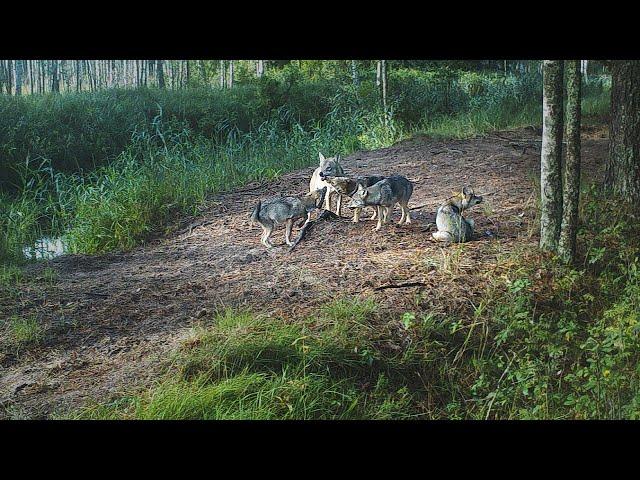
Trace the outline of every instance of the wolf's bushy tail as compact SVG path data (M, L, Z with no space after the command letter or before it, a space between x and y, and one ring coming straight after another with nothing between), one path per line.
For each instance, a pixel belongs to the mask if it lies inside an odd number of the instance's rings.
M261 207L261 201L258 201L258 202L253 211L250 218L251 222L258 222L260 209Z

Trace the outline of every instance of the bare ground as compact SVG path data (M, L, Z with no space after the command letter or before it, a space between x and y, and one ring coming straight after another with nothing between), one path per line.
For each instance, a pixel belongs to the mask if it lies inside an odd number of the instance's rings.
M17 352L7 344L7 332L0 332L0 418L43 418L78 407L89 401L104 401L131 390L149 385L158 377L168 356L189 334L191 328L220 308L238 307L289 318L307 314L325 301L342 296L372 296L384 307L398 312L418 306L448 313L463 314L477 304L482 274L496 264L496 257L537 241L535 230L535 179L538 174L540 136L532 129L518 129L467 140L440 141L418 137L381 150L357 152L345 158L344 165L348 173L404 174L415 183L411 225L389 225L374 233L375 223L367 219L353 225L345 208L342 220L319 223L291 254L286 245L267 251L259 242L260 229L249 225L248 215L258 199L277 194L305 193L313 167L291 173L273 182L252 185L214 198L205 213L177 233L128 252L99 256L70 255L30 266L18 295L0 297L0 319L11 315L34 316L47 328L42 343ZM486 201L468 213L475 220L478 239L461 247L446 247L431 240L436 207L456 189L469 183ZM590 181L599 174L606 151L606 131L593 127L583 133L583 178ZM45 280L44 268L52 268L57 274L52 282ZM283 245L283 230L276 230L273 243ZM392 219L397 222L400 213L396 210Z

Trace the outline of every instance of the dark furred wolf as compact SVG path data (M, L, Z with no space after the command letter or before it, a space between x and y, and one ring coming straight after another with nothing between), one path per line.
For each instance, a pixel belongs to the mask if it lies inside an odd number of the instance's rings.
M285 240L288 246L293 246L290 236L293 225L296 220L306 217L303 227L309 222L311 213L314 209L321 208L327 191L327 187L325 187L302 196L295 197L291 196L285 197L281 196L272 198L258 202L253 211L250 218L251 222L260 224L263 230L261 241L267 248L273 247L269 239L274 227L285 222Z
M379 175L372 175L368 176L359 176L355 177L337 176L322 176L323 180L331 185L340 194L345 195L351 198L356 193L358 186L369 187L386 178L386 177ZM356 207L354 213L353 222L358 224L362 208L360 207ZM374 208L374 212L371 219L375 219L377 215L377 208Z
M369 187L359 185L348 207L353 208L361 208L365 206L376 206L378 213L378 221L375 230L379 230L383 223L387 223L390 211L398 203L402 210L402 216L398 224L411 223L408 206L408 202L413 192L413 184L403 176L395 175L386 178Z

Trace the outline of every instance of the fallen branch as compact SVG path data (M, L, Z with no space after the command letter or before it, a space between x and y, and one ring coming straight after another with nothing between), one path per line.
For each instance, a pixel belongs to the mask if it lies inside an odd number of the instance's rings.
M289 252L293 251L300 241L304 238L307 233L318 221L327 220L334 220L340 218L335 214L327 210L323 210L316 220L310 221L306 223L300 231L298 236L294 242L294 244L290 247Z
M396 284L391 284L380 286L373 289L376 291L380 291L385 289L406 288L422 286L426 286L429 285L423 282L408 282L410 283Z

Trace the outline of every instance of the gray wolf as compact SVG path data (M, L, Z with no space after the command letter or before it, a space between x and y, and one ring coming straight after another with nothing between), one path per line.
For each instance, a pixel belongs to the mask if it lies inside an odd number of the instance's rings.
M402 215L398 224L411 223L408 206L407 205L413 191L413 184L403 176L395 175L386 178L369 187L359 185L348 207L351 208L360 208L370 205L376 207L378 220L375 230L379 230L383 223L387 223L390 211L398 203L402 210Z
M330 184L338 193L352 198L359 186L369 187L386 178L386 177L379 175L372 175L368 176L359 176L355 177L337 176L323 176L324 181ZM354 209L353 223L358 223L359 221L362 208L358 207ZM376 218L377 214L377 208L374 208L374 212L371 218L372 220Z
M468 186L462 189L462 192L456 194L438 208L436 218L436 224L438 231L433 233L432 237L439 241L460 243L468 241L472 239L475 225L473 219L464 219L463 214L464 210L482 202L484 198L475 195L472 188Z
M344 175L344 171L340 163L341 158L339 154L334 157L325 158L323 154L319 152L319 165L313 173L310 182L310 192L312 192L327 187L327 192L325 198L325 209L331 211L331 197L334 192L336 192L335 188L324 180L324 177L329 176L340 176ZM340 216L342 202L341 195L338 194L336 215Z
M263 230L261 241L268 249L274 246L269 239L274 227L285 222L285 242L290 246L294 245L290 238L293 225L296 220L306 217L303 227L310 221L311 211L317 208L321 208L327 191L326 187L301 196L283 196L273 197L263 201L259 201L253 210L250 219L253 224L260 224Z

